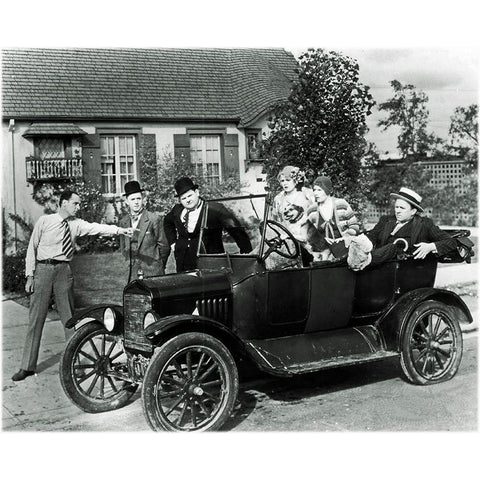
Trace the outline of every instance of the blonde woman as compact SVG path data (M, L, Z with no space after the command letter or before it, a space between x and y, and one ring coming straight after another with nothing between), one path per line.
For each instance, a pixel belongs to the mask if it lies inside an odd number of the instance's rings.
M279 172L277 178L283 190L274 197L272 218L286 227L300 243L303 264L308 265L313 257L307 252L311 250L310 241L312 233L312 227L307 218L307 212L314 203L315 199L312 190L304 186L306 178L305 173L295 166L286 166Z

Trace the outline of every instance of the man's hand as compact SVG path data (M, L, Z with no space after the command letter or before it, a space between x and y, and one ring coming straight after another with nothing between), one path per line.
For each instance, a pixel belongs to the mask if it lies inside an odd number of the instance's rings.
M27 294L30 294L34 292L34 285L33 276L28 276L27 279L25 287L25 290Z
M121 227L118 228L118 233L126 236L131 238L133 235L135 231L139 231L139 229L135 229L132 227L125 228Z
M417 247L413 254L414 259L423 259L430 253L434 251L435 251L436 247L435 248L435 243L431 243L421 242L413 245Z

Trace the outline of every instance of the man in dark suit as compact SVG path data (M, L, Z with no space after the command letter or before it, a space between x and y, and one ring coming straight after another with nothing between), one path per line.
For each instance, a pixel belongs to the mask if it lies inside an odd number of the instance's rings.
M165 216L164 223L165 232L169 245L174 248L177 272L180 272L197 268L197 252L202 222L206 209L206 203L200 196L198 187L189 177L182 177L176 181L174 187L180 202ZM227 231L237 243L241 253L249 253L252 249L248 235L237 219L222 204L215 202L208 202L208 211L206 228L202 237L202 244L207 254L224 253L224 246L222 240L222 231Z
M137 181L130 181L125 184L125 201L130 212L120 219L119 226L124 227L134 227L134 233L132 237L120 238L120 246L122 254L129 263L128 283L138 277L147 277L163 275L170 250L164 231L162 217L156 212L149 212L144 208L143 191Z
M374 247L372 254L372 265L378 264L396 257L397 252L399 248L412 253L414 259L423 259L430 254L443 255L456 248L456 240L436 226L430 218L422 217L417 213L424 211L421 205L422 197L409 188L402 187L398 193L392 193L390 198L395 199L395 214L381 217L376 226L366 234L372 242Z

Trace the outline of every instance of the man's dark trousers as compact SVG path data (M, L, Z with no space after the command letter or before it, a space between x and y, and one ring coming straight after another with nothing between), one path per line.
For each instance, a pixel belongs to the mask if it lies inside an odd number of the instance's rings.
M56 306L63 325L71 318L74 310L73 283L73 278L69 262L64 262L56 264L43 264L37 262L34 275L34 291L30 298L29 323L25 343L22 361L21 368L28 371L35 371L37 363L41 338L50 302L52 292L54 293ZM65 330L67 340L70 336L69 331Z

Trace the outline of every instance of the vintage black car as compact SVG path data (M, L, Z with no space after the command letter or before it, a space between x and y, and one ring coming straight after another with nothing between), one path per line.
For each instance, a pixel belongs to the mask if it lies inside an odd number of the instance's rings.
M203 242L199 244L199 268L190 272L133 280L123 291L123 305L98 305L77 313L66 325L76 330L66 347L60 363L60 376L64 390L73 403L86 412L102 412L124 406L141 384L143 412L152 430L218 430L232 414L239 387L238 365L250 362L271 375L288 376L397 356L407 379L416 384L432 384L453 378L461 363L463 342L459 322L472 323L472 317L465 303L455 293L433 287L438 261L464 261L473 253L469 247L441 259L431 256L422 261L413 259L402 251L397 260L354 273L344 261L301 264L299 245L288 229L269 218L270 204L263 194L219 200L237 217L250 237L253 250L247 254L240 254L235 244L225 235L225 253L209 254ZM450 232L457 237L467 236L469 231ZM203 234L207 223L204 215Z

